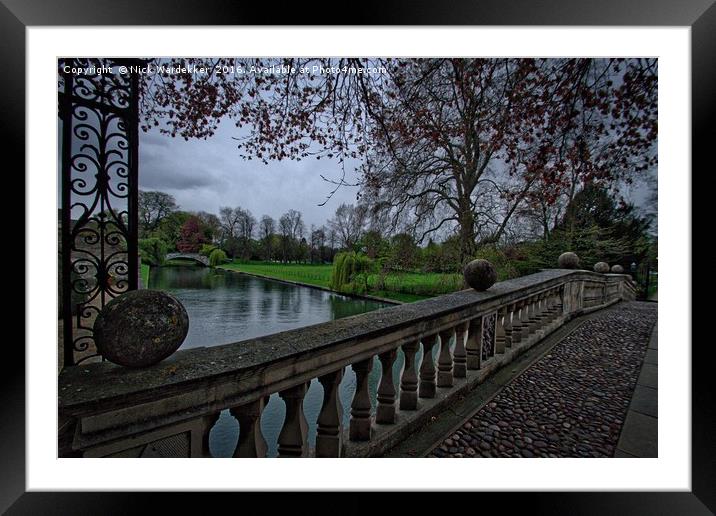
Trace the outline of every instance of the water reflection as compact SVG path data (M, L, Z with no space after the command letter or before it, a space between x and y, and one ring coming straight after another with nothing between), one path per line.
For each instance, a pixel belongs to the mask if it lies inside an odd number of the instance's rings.
M382 303L345 297L321 290L301 287L230 272L213 270L203 267L183 266L152 268L150 275L149 288L169 291L182 301L188 312L190 322L189 333L181 349L203 346L219 345L270 334L362 313L384 307Z
M388 306L374 301L350 298L321 290L297 286L224 271L195 266L152 268L150 275L149 288L169 291L183 303L189 315L189 332L182 348L218 345L266 335L359 314ZM214 457L231 457L238 439L239 422L227 411L223 411L210 436L210 447ZM276 456L276 442L285 416L285 405L278 395L272 395L263 413L261 427L269 447L268 456ZM323 397L323 388L317 380L313 380L304 400L304 412L309 425L309 443L315 443L316 422ZM344 423L348 425L351 402L355 388L355 376L349 366L340 387L340 396L344 409ZM369 379L369 389L374 400L381 373L381 366L376 357ZM402 369L403 357L399 352L393 370L395 386L399 386L399 373Z

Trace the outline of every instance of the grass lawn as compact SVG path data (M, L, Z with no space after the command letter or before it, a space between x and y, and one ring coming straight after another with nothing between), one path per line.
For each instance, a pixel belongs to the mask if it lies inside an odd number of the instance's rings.
M402 272L400 273L392 273L385 277L383 289L388 292L396 292L408 295L416 296L423 299L456 291L462 289L462 276L455 274ZM368 284L371 290L376 290L376 284L379 280L377 273L368 277Z
M141 266L141 276L142 284L144 288L148 288L149 282L149 280L150 266L146 264L142 263Z
M240 271L269 277L273 278L298 282L322 287L329 288L332 265L285 264L272 263L268 262L241 262L235 261L228 264L222 265L221 268Z
M422 273L405 272L407 273L392 273L385 278L383 288L377 290L376 285L379 279L377 273L368 277L368 284L370 288L369 295L406 302L411 302L462 289L462 279L460 275L454 274ZM290 264L284 264L265 262L242 262L237 261L221 266L226 269L240 271L285 280L293 281L322 287L329 288L332 265Z

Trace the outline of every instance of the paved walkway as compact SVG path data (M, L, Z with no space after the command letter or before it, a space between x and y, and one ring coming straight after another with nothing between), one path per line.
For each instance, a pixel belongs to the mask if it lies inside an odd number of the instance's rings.
M640 416L656 408L635 410L639 405L636 385L653 388L647 384L653 380L651 367L642 368L653 327L657 319L657 303L621 303L586 320L548 353L510 383L431 453L432 457L604 457L619 456L648 456L648 452L630 447L626 423L638 419L636 428L649 432ZM636 441L641 444L645 434L637 432ZM647 356L648 361L656 352L654 347Z
M657 328L655 327L651 337L631 401L617 446L615 457L631 458L636 457L658 457L658 389Z

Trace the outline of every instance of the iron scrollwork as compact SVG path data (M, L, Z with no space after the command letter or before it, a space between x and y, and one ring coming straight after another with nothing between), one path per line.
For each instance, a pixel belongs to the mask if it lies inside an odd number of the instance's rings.
M97 315L109 300L126 291L138 288L139 267L138 256L138 81L136 74L120 73L119 65L137 65L139 60L82 59L74 58L59 60L59 115L61 123L61 206L60 213L61 247L60 255L62 332L64 366L73 365L98 356L93 337L92 326Z
M482 352L481 359L483 362L494 356L496 331L497 312L483 317L482 338Z

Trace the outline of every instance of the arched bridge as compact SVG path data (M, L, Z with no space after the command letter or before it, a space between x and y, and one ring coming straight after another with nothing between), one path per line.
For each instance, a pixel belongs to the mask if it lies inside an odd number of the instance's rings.
M208 257L201 255L197 253L178 253L168 253L166 256L166 260L181 259L188 260L192 260L201 264L205 266L209 266L209 262Z

